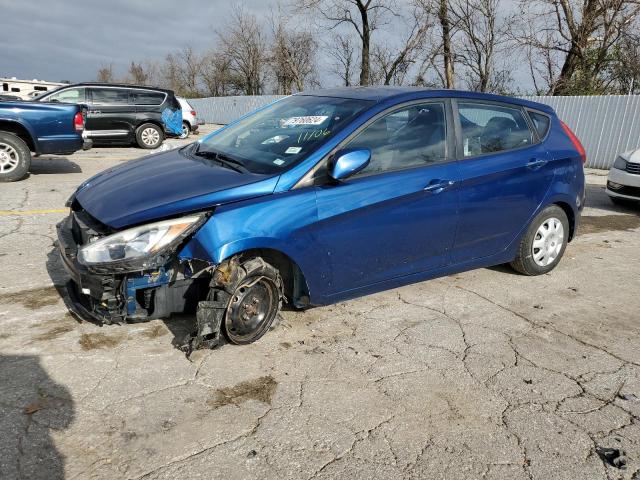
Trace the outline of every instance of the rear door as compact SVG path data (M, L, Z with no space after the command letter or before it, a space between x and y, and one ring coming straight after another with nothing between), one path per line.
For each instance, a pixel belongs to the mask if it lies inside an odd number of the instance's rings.
M456 227L458 196L455 186L457 167L453 157L454 146L451 135L453 128L448 101L423 101L396 109L374 121L346 144L343 148L369 148L372 153L371 162L362 172L338 184L326 182L316 189L319 221L317 225L318 237L327 251L331 274L329 291L333 294L444 266L448 261Z
M136 120L138 125L153 119L157 124L162 122L162 111L167 97L166 93L159 91L137 89L132 91L132 98L136 111Z
M549 154L530 127L524 109L515 105L490 102L476 102L459 99L454 102L457 128L459 133L459 151L463 153L459 164L461 179L459 185L460 202L459 223L452 258L454 264L490 256L505 250L528 224L534 213L543 200L553 180L554 173Z
M126 88L116 87L87 87L89 107L87 115L86 129L91 132L89 135L94 138L107 137L111 139L127 138L133 131L133 124L135 121L135 107L129 103L130 90Z

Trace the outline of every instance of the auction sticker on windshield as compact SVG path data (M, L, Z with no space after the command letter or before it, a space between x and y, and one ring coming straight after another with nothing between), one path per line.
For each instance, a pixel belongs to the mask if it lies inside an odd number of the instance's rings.
M297 117L291 117L286 120L283 124L285 126L310 125L321 125L329 116L299 116Z

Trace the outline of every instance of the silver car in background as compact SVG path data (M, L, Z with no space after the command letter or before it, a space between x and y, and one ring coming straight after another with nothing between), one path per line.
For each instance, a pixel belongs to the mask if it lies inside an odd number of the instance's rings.
M609 172L608 177L606 192L614 203L619 204L627 204L631 201L640 202L640 149L626 152L618 156Z
M186 99L181 97L176 97L179 102L181 106L183 119L182 134L178 137L182 139L188 138L191 133L197 134L198 129L199 125L204 124L204 121L198 120L197 113L194 108L190 105Z

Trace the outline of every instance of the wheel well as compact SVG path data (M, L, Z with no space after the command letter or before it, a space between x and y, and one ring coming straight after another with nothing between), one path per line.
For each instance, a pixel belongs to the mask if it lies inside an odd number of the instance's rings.
M573 211L571 207L567 203L563 202L556 202L555 204L563 210L567 216L569 223L570 230L569 235L569 241L573 240L575 229L575 216Z
M253 249L236 254L244 257L253 255L262 257L267 262L274 266L279 272L282 278L284 287L284 293L288 303L290 303L297 307L303 307L309 305L309 291L307 282L303 272L297 264L287 255L277 250L271 249Z
M35 152L35 145L31 136L29 132L20 124L15 122L5 121L0 121L0 131L10 133L18 137L23 140L31 151Z
M164 135L164 126L159 122L155 120L147 120L140 122L136 127L135 131L136 135L137 133L140 128L141 127L146 124L152 124L158 127L163 135Z

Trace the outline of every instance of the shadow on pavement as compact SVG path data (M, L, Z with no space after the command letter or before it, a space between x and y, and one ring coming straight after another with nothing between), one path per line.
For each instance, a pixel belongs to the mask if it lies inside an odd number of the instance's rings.
M0 355L0 477L4 480L22 479L39 480L56 480L64 478L65 457L57 450L51 433L67 429L73 421L75 414L74 403L68 390L50 378L37 356Z
M48 174L82 173L82 169L78 164L63 157L38 157L32 159L30 170L29 170L32 175Z

